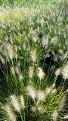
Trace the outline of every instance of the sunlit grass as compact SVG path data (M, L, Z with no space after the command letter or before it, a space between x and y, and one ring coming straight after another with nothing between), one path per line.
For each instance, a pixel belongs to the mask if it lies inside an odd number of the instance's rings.
M54 5L56 6L51 6L49 5L48 7L42 6L35 7L31 8L31 9L27 7L26 9L25 7L19 8L15 8L5 7L7 8L2 7L0 13L0 120L5 121L56 121L60 121L65 120L68 116L67 112L67 108L66 106L68 105L67 100L68 90L67 92L68 80L68 51L67 30L67 13L66 9L64 12L64 5L59 7L60 6Z

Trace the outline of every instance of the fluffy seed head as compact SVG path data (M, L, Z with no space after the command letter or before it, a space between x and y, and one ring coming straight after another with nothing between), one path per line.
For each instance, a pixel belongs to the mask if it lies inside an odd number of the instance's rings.
M56 89L53 89L51 93L52 93L52 94L56 92Z
M23 49L26 50L26 44L24 42L23 47Z
M33 40L35 43L38 39L38 38L35 34L35 36L33 36Z
M54 88L55 88L55 82L54 82L51 87Z
M16 117L13 111L12 110L11 106L8 104L6 104L4 108L5 111L8 119L11 121L16 121Z
M51 87L47 87L46 90L46 95L48 95L52 90L52 88Z
M21 106L24 110L25 107L24 98L22 94L20 97L20 100Z
M29 68L29 72L28 72L30 80L33 76L34 71L33 67L30 66Z
M21 109L21 106L18 99L15 95L11 95L10 97L11 103L15 110L17 110L19 113Z
M66 52L63 56L64 59L67 58L68 54L68 52Z
M47 37L44 36L42 40L42 46L44 47L48 45L49 39L49 35L45 36Z
M44 109L43 105L40 104L37 108L37 109L39 112L43 112L44 110Z
M31 111L36 112L36 107L34 106L32 106Z
M57 110L54 110L54 112L52 114L53 121L57 121L57 117L58 115Z
M3 57L1 55L0 58L1 62L5 64L5 61Z
M6 46L7 54L8 52L8 56L10 59L14 59L13 58L15 55L14 49L12 45L11 44L7 44Z
M15 67L11 67L10 69L13 75L14 74L15 76Z
M63 119L68 119L68 115L65 115Z
M56 35L55 38L54 36L51 40L51 43L55 44L53 45L57 44L58 40Z
M19 75L20 71L19 67L17 65L15 68L15 72Z
M41 101L44 101L45 97L45 92L40 90L37 92L37 99Z
M59 69L56 70L55 75L58 76L60 75L61 71L60 67Z
M36 90L32 85L28 85L27 88L28 95L33 99L35 100L36 96Z
M62 110L64 106L66 98L66 95L64 95L61 100L59 104L59 110Z
M23 76L21 72L20 72L19 76L19 80L22 80L23 78Z
M36 48L34 51L33 49L30 53L31 60L34 62L36 62L37 57L36 52Z
M68 79L68 61L67 63L62 70L62 72L60 73L62 73L64 78L67 79Z
M38 69L37 75L41 81L44 77L45 75L45 74L41 68L39 66Z
M41 25L43 28L44 22L44 18L42 16L41 21Z

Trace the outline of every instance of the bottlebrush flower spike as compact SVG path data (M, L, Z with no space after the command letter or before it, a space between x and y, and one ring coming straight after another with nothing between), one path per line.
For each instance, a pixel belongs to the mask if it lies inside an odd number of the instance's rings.
M4 109L6 113L6 115L9 120L10 121L16 121L16 117L13 111L12 110L11 106L7 103L4 108Z
M31 50L30 55L31 60L34 62L36 62L37 57L36 52L36 48L35 50Z
M62 98L59 104L59 109L61 112L65 104L66 98L66 93Z
M59 76L61 72L61 68L60 68L56 70L55 73L56 76Z
M54 110L52 114L52 117L53 121L57 121L57 117L58 115L57 110Z
M45 75L45 74L42 69L43 68L38 67L38 70L37 75L41 81L44 77Z
M62 70L62 72L61 72L64 78L67 79L68 79L68 61L67 63Z
M36 90L32 85L28 85L26 89L27 89L28 94L31 98L35 100L36 96Z
M47 95L52 91L52 87L47 87L46 90L46 95Z
M21 95L20 98L21 107L24 109L25 108L25 104L23 95Z
M11 103L15 110L17 110L19 113L21 109L21 106L19 102L18 97L14 96L16 95L11 95L10 97Z
M40 90L38 91L37 92L37 99L41 101L44 101L45 99L45 92Z
M30 80L33 76L34 71L33 67L30 66L29 68L29 72L28 72Z
M14 50L13 45L9 44L6 44L6 48L8 56L10 59L13 59L15 55L15 51Z

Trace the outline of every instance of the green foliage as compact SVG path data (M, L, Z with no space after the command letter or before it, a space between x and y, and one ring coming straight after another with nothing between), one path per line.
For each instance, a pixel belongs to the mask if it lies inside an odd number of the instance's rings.
M53 4L58 3L54 0L44 0L46 1L42 0L0 0L0 5L7 6L8 5L12 7L15 6L21 6L19 7L24 6L26 6L30 7L30 6L35 5L38 6L36 5L40 5L44 4L42 5L47 4L51 4L55 3Z
M31 9L27 7L27 8L23 7L23 8L13 8L6 7L5 9L3 6L0 12L0 120L5 121L55 121L63 121L65 116L66 114L67 116L67 108L64 107L68 105L68 103L66 103L68 90L67 91L68 79L68 69L65 67L68 67L68 56L67 25L68 20L67 19L67 11L63 8L66 6L60 6L56 4L57 5L52 6L48 5L50 6L45 7L45 5L41 6L33 7ZM55 72L59 69L60 69L59 73ZM16 4L18 3L14 3L12 4ZM40 3L42 2L41 0Z

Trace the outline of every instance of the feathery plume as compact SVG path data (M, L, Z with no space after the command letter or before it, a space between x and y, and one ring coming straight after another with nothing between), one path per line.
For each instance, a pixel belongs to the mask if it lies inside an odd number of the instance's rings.
M43 68L38 67L38 70L37 75L40 79L41 80L44 78L45 74L42 69Z
M58 90L54 89L53 89L51 93L53 94L54 93Z
M68 115L65 115L63 119L68 119Z
M47 87L46 90L46 95L47 95L52 91L52 87Z
M4 108L4 109L6 112L6 114L9 120L12 121L16 121L16 117L13 111L12 110L11 106L8 104L6 104Z
M26 89L27 89L28 94L31 98L35 100L36 96L36 90L32 85L28 85Z
M38 41L38 37L36 36L37 35L33 36L33 41L36 42Z
M45 26L44 25L44 18L42 16L41 21L41 27Z
M37 99L41 101L44 101L45 99L45 92L40 90L37 92Z
M52 114L53 121L57 121L57 117L58 115L57 110L54 110Z
M45 36L42 38L42 45L43 47L48 46L49 39L49 35Z
M1 55L0 58L1 62L5 64L5 61L3 57Z
M67 58L68 54L68 52L67 52L65 53L64 53L63 57L64 59Z
M43 112L44 110L44 109L43 105L40 104L37 108L37 109L39 112Z
M21 72L20 72L19 76L19 80L22 80L24 78Z
M60 68L56 70L55 73L56 76L59 76L61 72L61 68Z
M29 68L29 72L28 72L30 80L33 76L34 71L33 67L30 66Z
M54 36L51 40L51 43L55 44L53 45L57 44L58 40L56 35L55 38Z
M20 100L21 106L24 110L25 107L24 98L22 94L20 97Z
M62 110L64 106L66 100L64 99L66 99L66 95L64 95L61 100L59 104L59 110Z
M15 72L19 75L20 71L19 67L17 65L15 68Z
M37 110L35 106L32 106L31 111L36 112L36 110Z
M11 67L10 69L13 75L14 74L15 76L15 67Z
M15 54L13 46L10 44L6 44L6 48L8 55L9 58L12 59L14 58Z
M55 82L54 82L51 87L54 88L55 88Z
M68 79L68 61L67 63L64 67L63 69L62 67L62 72L60 73L62 73L64 78L67 79Z
M18 99L15 95L11 95L10 97L11 103L15 110L17 110L19 113L21 109L21 106Z
M34 51L33 49L30 53L31 60L34 62L36 62L37 57L36 52L36 48Z

